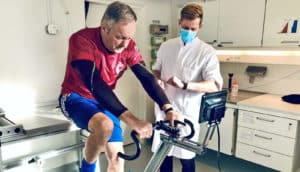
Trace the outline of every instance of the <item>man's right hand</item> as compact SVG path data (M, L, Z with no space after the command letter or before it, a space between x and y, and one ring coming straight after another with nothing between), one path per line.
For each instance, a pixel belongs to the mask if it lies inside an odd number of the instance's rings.
M180 114L174 110L172 110L168 112L165 114L165 116L164 120L169 121L170 121L170 125L174 127L174 122L175 120L182 121L183 123L184 119L183 115Z
M157 81L159 85L162 89L165 89L165 85L163 80L159 79Z
M133 130L137 132L139 136L139 138L143 139L146 138L150 138L152 136L153 132L152 124L148 122L141 120L135 117L131 112L127 111L125 111L119 118L126 123L128 127L129 127Z

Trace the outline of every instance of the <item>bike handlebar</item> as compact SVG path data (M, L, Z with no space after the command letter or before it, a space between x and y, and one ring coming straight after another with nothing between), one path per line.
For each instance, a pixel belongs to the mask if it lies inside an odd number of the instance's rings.
M189 135L184 137L185 139L189 139L193 137L195 133L194 127L192 122L190 120L186 119L184 119L184 122L179 121L175 120L174 123L175 127L170 127L172 126L166 124L169 124L169 121L157 121L157 122L153 124L153 128L158 130L162 130L164 131L172 137L175 138L179 137L179 131L178 124L180 124L184 126L186 126L186 124L188 124L191 130L190 134ZM133 160L139 157L139 156L141 152L141 145L138 139L137 135L138 135L136 131L133 130L131 133L131 136L136 146L136 153L132 155L127 155L123 153L119 152L118 153L117 155L122 158L126 160Z
M137 135L138 135L136 131L132 130L134 131L131 131L131 136L136 146L136 153L133 155L127 155L120 152L119 151L117 155L122 158L126 160L133 160L139 157L139 156L141 152L141 146L138 139Z

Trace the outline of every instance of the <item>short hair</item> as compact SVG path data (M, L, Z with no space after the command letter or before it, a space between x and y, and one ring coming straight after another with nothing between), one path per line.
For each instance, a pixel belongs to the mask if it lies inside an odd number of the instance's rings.
M126 22L137 21L137 17L135 13L132 8L128 5L119 1L116 1L108 5L102 18L101 23L105 21L108 22L108 23L110 27L115 23L120 22L118 21L123 20Z
M200 18L200 24L202 23L203 15L203 9L201 5L197 3L189 3L185 5L182 9L180 15L181 13L180 20L186 19L191 20L197 19L195 18Z

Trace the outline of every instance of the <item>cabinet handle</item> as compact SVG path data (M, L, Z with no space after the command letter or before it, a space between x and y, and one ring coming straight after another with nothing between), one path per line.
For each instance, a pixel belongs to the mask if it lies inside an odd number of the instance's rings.
M218 42L216 41L218 40L213 40L211 41L210 41L205 42L212 45Z
M298 41L281 41L281 44L298 44L300 42Z
M253 153L255 153L255 154L263 156L268 158L272 156L271 155L258 152L254 150L253 149Z
M234 42L230 41L226 41L222 42L219 43L223 44L234 44Z
M275 122L275 120L268 119L260 117L256 117L257 121L258 120L269 122Z
M272 137L268 137L256 134L254 136L268 140L272 140Z

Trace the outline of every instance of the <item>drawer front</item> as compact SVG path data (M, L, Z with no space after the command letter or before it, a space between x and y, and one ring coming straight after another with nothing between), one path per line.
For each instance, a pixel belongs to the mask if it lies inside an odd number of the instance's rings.
M251 129L242 127L238 127L237 136L237 141L243 143L251 145L273 151L279 153L291 156L295 155L294 154L295 140L290 138L272 134Z
M279 154L269 151L251 146L241 143L237 143L236 156L243 159L271 168L282 171L287 172L292 172L292 157Z
M296 120L293 120L274 116L270 115L263 114L247 111L241 110L239 111L238 120L238 126L241 126L267 132L276 134L292 138L296 138L297 124L298 124Z
M69 131L57 134L53 134L37 137L33 137L32 139L28 139L23 141L15 142L9 143L11 144L4 145L1 147L2 155L3 160L15 159L16 158L17 159L24 156L33 155L53 150L61 149L68 146L74 145L79 143L79 131Z

